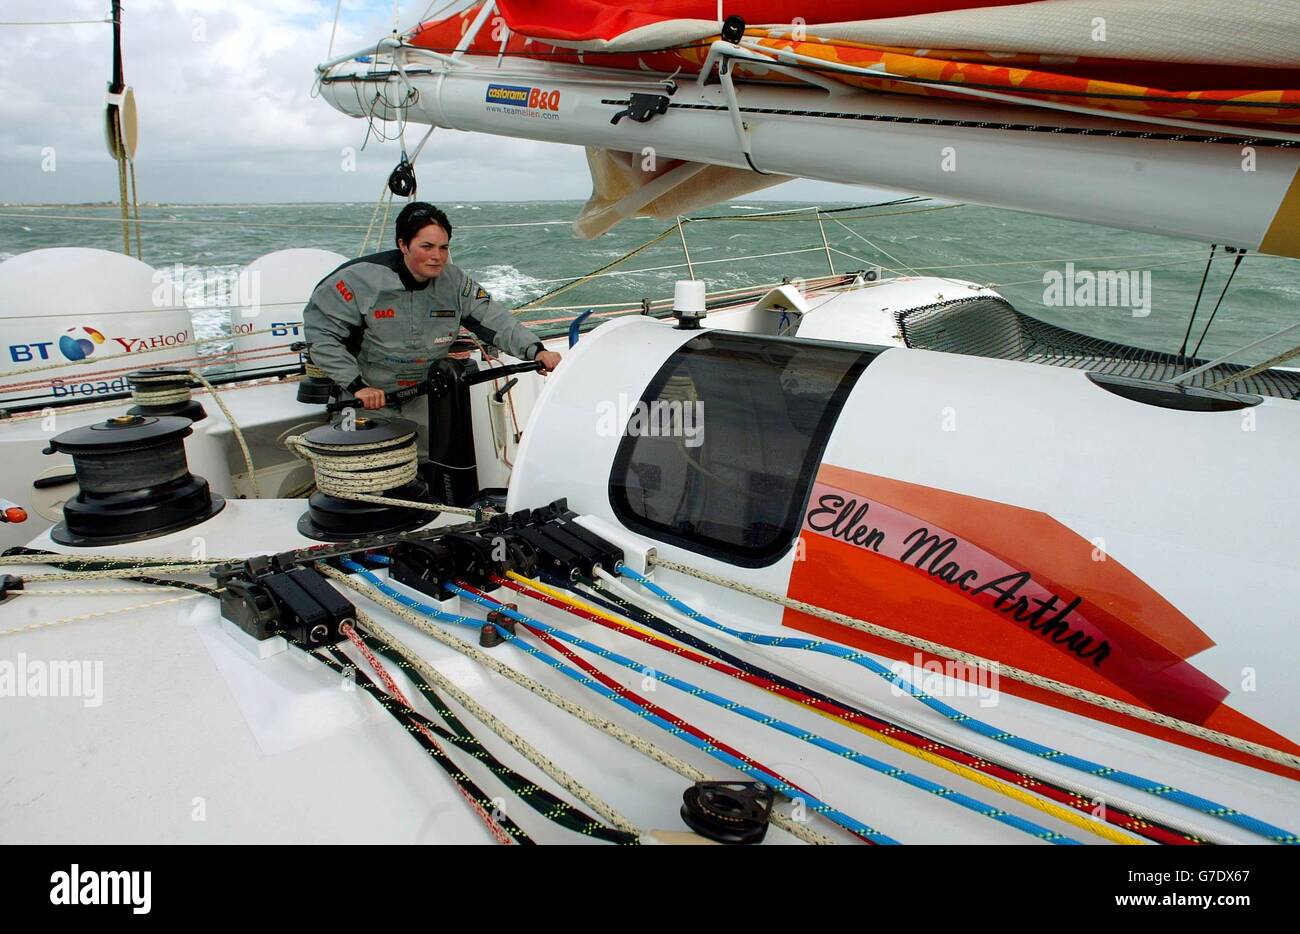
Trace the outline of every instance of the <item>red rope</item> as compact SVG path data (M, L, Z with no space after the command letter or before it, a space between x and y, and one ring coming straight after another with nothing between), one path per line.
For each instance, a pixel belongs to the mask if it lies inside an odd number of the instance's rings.
M577 655L564 643L528 624L520 621L519 625L554 649L601 683L626 699L668 721L678 728L714 746L718 749L778 779L798 791L808 792L773 769L763 764L623 686ZM457 586L500 605L504 605L499 600L458 579ZM869 838L853 834L865 842L875 844Z
M350 624L345 624L339 629L357 649L378 676L388 693L409 710L415 711L400 688L380 661L364 643ZM478 815L498 843L509 846L513 841L509 835L487 811L459 783L453 782L456 789ZM420 731L422 735L450 761L450 758L429 729L421 723L412 722L412 726Z
M203 362L207 364L232 360L239 363L248 360L263 359L288 355L285 350L266 354L264 351L288 348L289 344L246 350L237 350L225 351L210 355L171 359L159 362L160 367L192 362ZM141 369L142 365L138 364L127 367L81 371L75 371L70 375L80 382L85 382L115 374L135 372ZM14 391L51 385L56 380L67 382L72 380L63 376L46 376L10 384L0 385L0 392Z
M1083 812L1092 813L1096 805L1092 800L1029 775L991 762L912 732L896 725L829 702L755 674L744 671L719 660L695 652L688 648L616 623L499 575L491 575L492 582L667 651L763 689L868 728L949 760L1001 779ZM1174 845L1200 845L1201 841L1116 808L1104 807L1100 819L1160 843Z

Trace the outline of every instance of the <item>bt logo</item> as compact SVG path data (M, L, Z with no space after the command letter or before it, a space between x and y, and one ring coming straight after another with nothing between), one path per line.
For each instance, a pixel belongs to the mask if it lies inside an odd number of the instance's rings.
M302 322L271 322L270 329L271 336L287 336L291 335L298 336Z
M61 352L69 361L81 361L93 353L96 346L105 343L105 336L95 329L87 326L68 328L66 333L60 336L58 343Z
M11 362L29 362L37 360L47 361L51 359L51 348L57 343L60 353L69 361L81 361L90 356L98 345L104 344L106 339L101 332L88 326L80 326L68 329L57 341L27 343L10 345L9 350Z

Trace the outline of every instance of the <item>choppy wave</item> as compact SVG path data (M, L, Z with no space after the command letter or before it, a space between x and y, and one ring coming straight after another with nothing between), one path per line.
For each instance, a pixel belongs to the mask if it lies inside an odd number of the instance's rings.
M543 282L535 277L522 272L512 265L503 264L483 267L474 273L475 277L493 296L496 300L508 304L515 304L545 293L553 284Z
M824 226L838 270L869 264L914 268L993 284L1024 312L1102 337L1162 350L1177 349L1199 286L1205 254L1186 241L1067 222L970 205L938 213L897 212L846 220L870 244L832 223ZM159 224L143 227L144 260L175 282L202 338L226 333L239 271L255 259L278 248L313 247L356 256L374 205L358 204L169 205L143 208L146 218L185 220L185 224ZM639 217L592 241L575 240L566 224L551 220L579 210L580 201L563 202L450 202L451 221L468 229L463 239L457 233L458 263L507 306L535 299L566 277L580 277L641 246L667 223ZM692 224L685 232L697 275L713 290L825 274L828 265L819 228L805 213L791 223L747 222L751 214L794 208L789 202L734 202L698 214L731 214L726 222ZM1300 318L1300 262L1253 255L1246 257L1206 341L1205 352L1223 352ZM69 245L121 251L121 226L115 207L102 206L7 206L6 213L32 213L0 228L0 262L28 250ZM1094 257L1079 268L1152 269L1152 313L1137 320L1120 308L1046 308L1041 274L1045 268L1058 268L1070 257ZM687 270L677 268L632 275L602 276L565 292L556 304L583 306L665 298ZM675 232L616 269L674 266L683 262L682 243ZM1227 267L1216 264L1201 307L1207 307L1226 276ZM551 226L491 228L535 219ZM194 263L175 279L174 262ZM379 248L391 244L391 216ZM784 256L743 260L739 257L780 252ZM49 218L61 212L78 218Z

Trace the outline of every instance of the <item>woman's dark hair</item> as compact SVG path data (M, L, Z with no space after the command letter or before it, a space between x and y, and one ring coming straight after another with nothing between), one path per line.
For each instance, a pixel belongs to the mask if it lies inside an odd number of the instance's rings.
M452 225L444 212L432 204L417 201L408 203L397 216L395 241L399 246L403 242L409 243L419 232L424 227L430 224L436 224L444 229L450 239L452 232Z

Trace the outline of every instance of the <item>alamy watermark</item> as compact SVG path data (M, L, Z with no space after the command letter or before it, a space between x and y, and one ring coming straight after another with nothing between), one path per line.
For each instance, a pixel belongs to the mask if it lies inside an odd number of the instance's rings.
M50 902L54 905L130 905L134 914L148 914L151 909L151 871L106 871L84 870L74 862L68 871L56 871L51 876Z
M1077 270L1072 262L1067 262L1064 271L1050 270L1043 273L1043 304L1048 307L1118 307L1131 309L1133 317L1140 318L1150 316L1152 291L1151 270Z
M891 693L897 696L910 696L914 693L899 682L906 681L919 691L934 697L977 697L982 708L994 707L998 704L1000 678L998 665L983 665L952 660L926 659L918 651L909 662L897 661L890 663L890 669L895 678L890 684Z
M104 688L102 660L51 660L29 659L25 653L19 652L14 660L0 658L0 698L15 697L81 697L86 708L96 708L102 705Z
M257 317L261 309L261 290L260 273L256 270L242 274L215 272L204 267L176 263L155 270L151 280L154 287L151 297L154 306L160 308L184 307L199 308L237 307L242 317Z
M596 404L597 434L603 437L629 436L634 437L681 437L685 447L694 448L703 444L704 423L703 425L704 405L703 401L655 400L648 402L620 393L617 400L601 400Z

